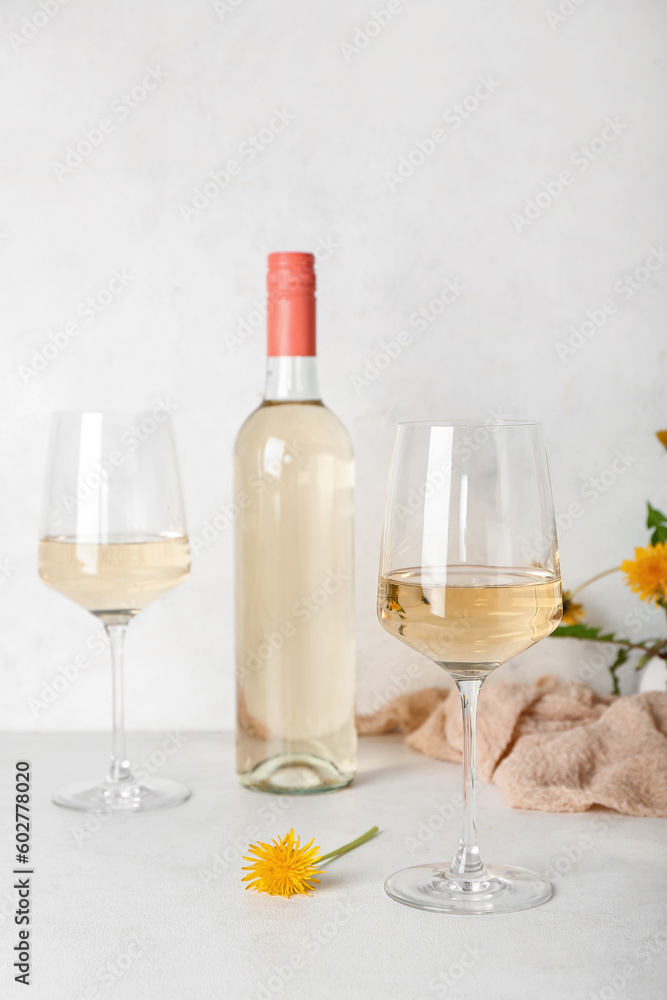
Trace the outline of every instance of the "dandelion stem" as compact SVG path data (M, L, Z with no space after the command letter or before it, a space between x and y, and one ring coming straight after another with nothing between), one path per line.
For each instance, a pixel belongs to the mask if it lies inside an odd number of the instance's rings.
M378 826L374 826L359 837L338 849L330 852L318 858L318 863L325 860L332 859L350 851L376 836L379 831Z
M613 567L594 576L569 593L571 598L572 598L581 591L593 583L604 577L620 570L620 567Z

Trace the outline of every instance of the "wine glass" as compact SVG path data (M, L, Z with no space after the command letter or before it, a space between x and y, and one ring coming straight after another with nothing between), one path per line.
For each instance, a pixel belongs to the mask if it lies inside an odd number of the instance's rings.
M173 781L153 778L137 781L125 753L123 690L123 652L126 627L139 612L170 589L182 583L189 575L190 557L176 456L168 415L158 407L150 413L65 412L54 414L50 430L47 471L40 526L39 574L43 582L92 613L103 623L110 641L112 671L113 734L110 767L105 781L87 781L67 786L52 797L56 804L83 811L107 806L117 810L140 811L179 804L189 798L189 789Z
M459 849L451 864L424 864L399 871L386 880L385 889L393 899L414 907L453 914L505 913L535 906L549 899L552 887L545 877L514 866L483 863L477 843L475 816L476 709L482 682L499 665L553 632L562 616L562 603L557 538L546 455L539 424L527 422L453 422L398 424L387 493L378 590L378 615L383 628L445 669L453 677L460 694L463 716L463 759L464 815Z

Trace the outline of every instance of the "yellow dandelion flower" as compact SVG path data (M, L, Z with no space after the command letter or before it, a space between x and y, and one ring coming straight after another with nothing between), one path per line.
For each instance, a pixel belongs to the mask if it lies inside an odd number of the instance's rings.
M388 599L387 604L387 610L394 611L398 612L399 616L405 616L405 611L399 602L392 599Z
M622 563L621 570L627 577L626 581L633 591L639 594L640 599L659 604L667 599L667 543L659 542L646 548L635 548L635 561L626 560Z
M560 624L568 626L576 624L582 620L584 616L584 612L583 605L573 601L570 591L563 591L562 600L562 616Z
M256 857L245 857L251 864L241 869L250 873L241 880L250 883L244 888L276 895L282 895L288 898L295 894L311 895L310 890L321 881L313 876L323 872L315 867L320 861L318 855L319 847L311 847L313 840L302 848L299 837L295 840L293 828L289 833L269 844L260 842L256 845L249 845L249 852Z
M244 888L276 895L282 895L288 898L295 894L313 895L308 891L321 881L313 877L324 871L314 867L328 859L333 860L363 844L377 835L380 829L375 825L359 837L337 849L318 857L319 847L311 847L313 839L301 849L299 839L295 839L293 829L282 838L274 839L270 845L260 842L256 845L250 845L249 850L255 857L243 857L253 863L241 870L251 872L241 880L251 883Z
M667 449L667 430L663 430L656 432L656 436L661 444Z

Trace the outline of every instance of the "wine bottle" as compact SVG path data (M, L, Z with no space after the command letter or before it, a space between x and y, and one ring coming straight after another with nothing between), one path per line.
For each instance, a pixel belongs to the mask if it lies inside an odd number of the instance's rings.
M317 382L315 336L315 279L313 255L305 253L273 253L268 258L267 369L265 399L244 423L237 437L234 456L234 493L240 511L235 527L237 726L237 767L240 783L257 790L294 794L318 792L343 787L354 778L356 748L353 553L353 506L354 462L350 438L341 423L321 402Z

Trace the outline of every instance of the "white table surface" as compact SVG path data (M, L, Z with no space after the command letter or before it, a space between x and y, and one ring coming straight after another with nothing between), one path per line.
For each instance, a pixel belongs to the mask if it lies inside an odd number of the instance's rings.
M564 815L509 810L495 786L480 785L478 819L483 857L555 874L553 898L542 907L511 915L457 918L419 911L392 902L383 891L383 878L398 868L428 860L449 860L457 841L460 811L450 803L461 782L458 767L422 758L393 736L360 740L360 774L351 789L309 798L267 797L241 788L235 781L231 735L191 734L157 773L189 782L194 794L187 804L164 812L99 819L52 806L48 793L58 785L104 773L108 740L103 735L1 735L0 932L0 997L28 996L33 1000L190 1000L272 1000L317 1000L457 997L484 1000L541 999L655 1000L666 997L665 821L622 817L606 812ZM374 841L333 862L313 896L288 899L243 891L240 856L251 839L276 837L293 827L305 840L313 836L325 852L341 845L376 823L382 832ZM11 805L14 760L27 757L33 764L33 981L29 992L13 981L14 910ZM132 735L129 747L135 759L160 751L165 735Z

